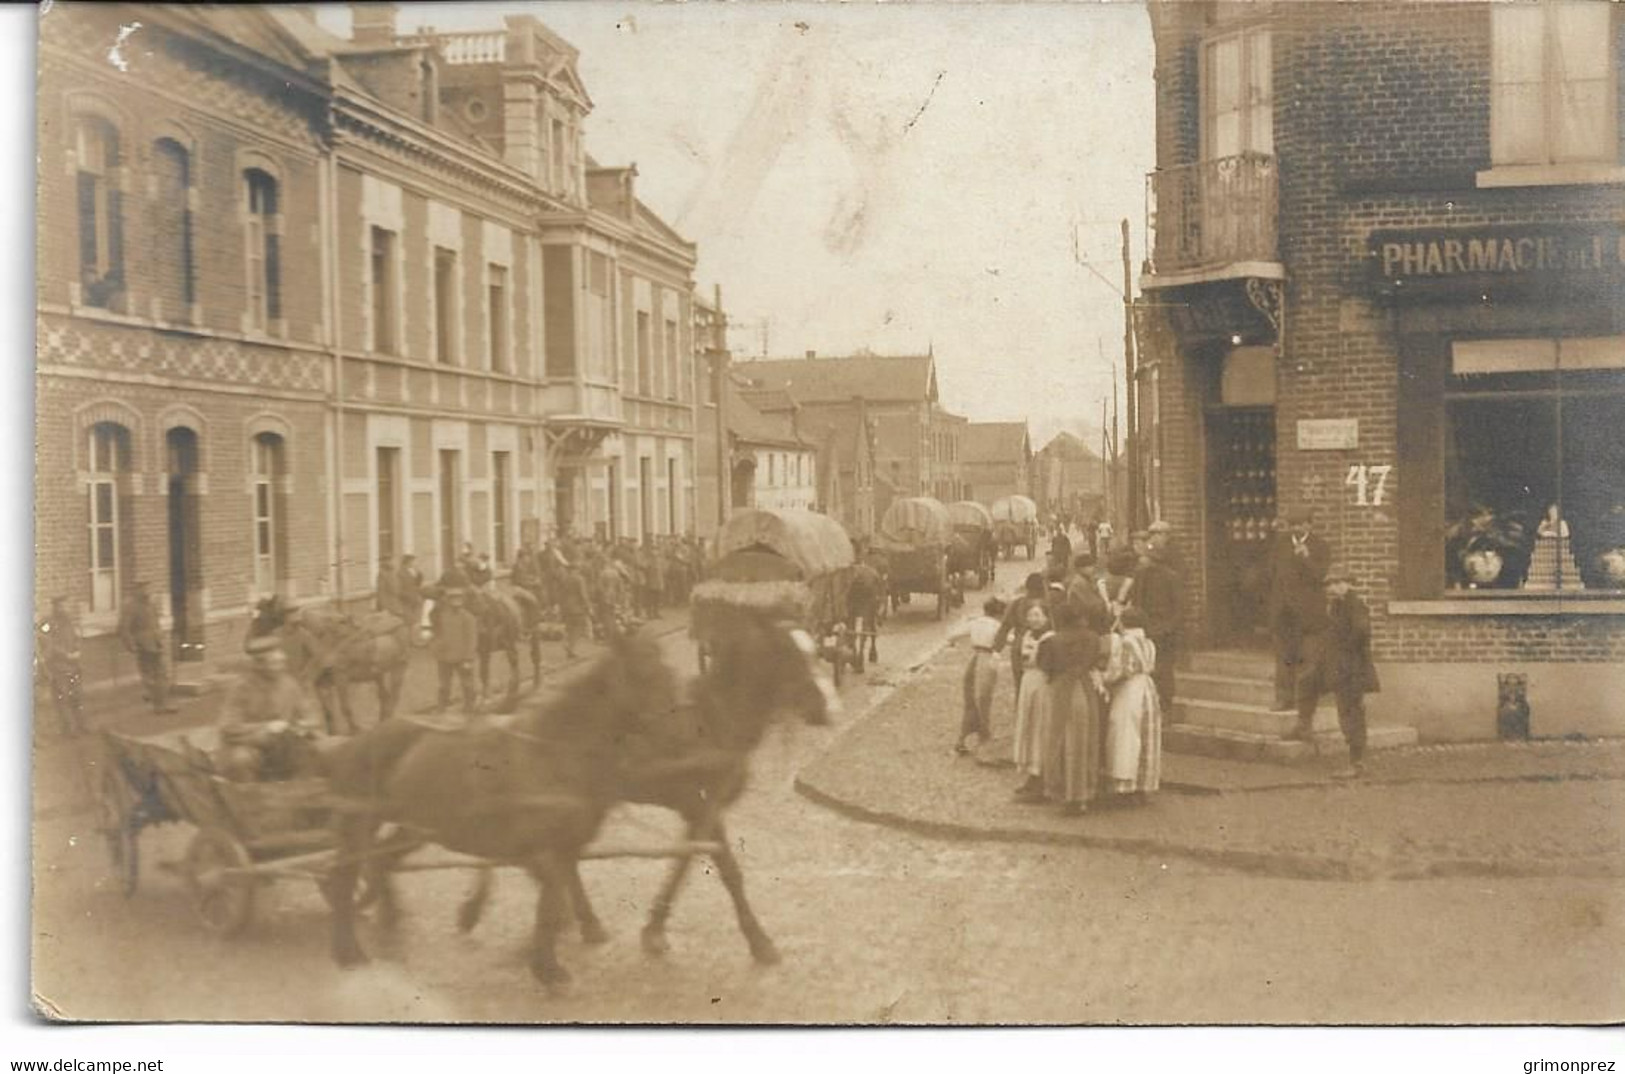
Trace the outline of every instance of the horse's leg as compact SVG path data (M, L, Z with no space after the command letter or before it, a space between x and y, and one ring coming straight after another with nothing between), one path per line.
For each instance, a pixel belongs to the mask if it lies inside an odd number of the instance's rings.
M692 855L684 855L675 859L656 897L641 936L642 947L647 954L661 957L670 950L665 931L665 926L673 908L676 896L692 861ZM695 824L690 821L686 838L691 841L698 838Z
M356 936L356 908L355 888L361 869L361 862L372 844L374 832L370 818L343 819L336 826L337 843L335 864L319 882L319 886L332 911L332 927L331 946L334 959L341 967L352 967L369 961Z
M539 889L530 965L533 974L552 992L568 984L570 976L557 959L556 942L565 914L569 883L565 863L557 852L549 851L540 856L530 867L531 874L537 881Z
M487 866L475 869L476 880L474 888L459 906L457 924L459 931L466 933L471 932L478 923L488 902L494 886L494 870Z
M423 840L404 831L397 830L381 841L375 841L371 852L360 868L366 887L356 907L362 909L376 901L378 906L378 922L386 931L394 931L403 916L394 879L394 872L401 861L424 845Z
M521 670L518 647L516 638L510 638L507 646L504 650L507 668L507 686L502 705L502 712L513 712L518 702Z
M479 688L482 701L490 696L490 650L482 645L478 651L478 666Z
M338 696L339 707L350 735L356 734L359 730L350 702L350 683L347 675L335 673L335 690Z
M747 901L742 870L731 849L722 819L719 815L713 819L705 835L720 848L711 855L718 869L719 875L733 902L740 928L747 940L752 956L758 964L768 965L780 962L780 956L774 943L766 934Z
M539 628L533 627L529 635L528 641L533 675L531 689L537 688L542 684L543 673L541 641Z
M569 891L583 943L590 945L597 945L607 942L609 935L591 905L580 876L579 863L572 862L569 867Z

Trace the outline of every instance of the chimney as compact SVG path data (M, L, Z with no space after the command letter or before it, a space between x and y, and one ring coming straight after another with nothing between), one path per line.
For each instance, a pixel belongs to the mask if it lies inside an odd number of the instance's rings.
M352 17L351 39L355 44L374 45L394 45L396 34L395 27L398 8L396 4L384 2L358 2L349 4Z

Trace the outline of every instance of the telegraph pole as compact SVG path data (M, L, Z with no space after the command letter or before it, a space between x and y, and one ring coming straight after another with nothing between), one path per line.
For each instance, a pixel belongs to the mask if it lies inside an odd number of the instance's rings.
M1139 527L1141 497L1136 402L1137 384L1133 323L1130 229L1129 219L1121 220L1123 281L1125 394L1126 424L1126 464L1128 468L1127 488L1128 494L1127 525L1131 532Z
M720 283L714 286L714 310L711 371L716 420L716 456L718 493L717 518L719 529L727 523L732 492L731 468L729 464L730 445L728 441L727 420L728 354L726 336L727 318L723 310Z

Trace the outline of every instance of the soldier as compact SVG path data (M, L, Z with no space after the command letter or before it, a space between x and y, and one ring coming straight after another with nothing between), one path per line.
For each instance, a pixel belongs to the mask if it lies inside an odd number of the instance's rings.
M82 673L79 625L64 596L57 596L52 599L51 613L40 623L37 638L39 657L52 693L53 705L65 736L76 736L85 730L82 697Z
M378 610L399 616L403 614L400 597L399 582L399 570L394 559L385 559L381 561L375 588L375 605Z
M1364 694L1379 691L1380 685L1371 654L1369 610L1361 598L1350 591L1352 577L1339 567L1326 568L1322 584L1324 595L1320 602L1306 607L1301 623L1303 634L1303 662L1296 682L1297 726L1289 737L1307 740L1312 736L1313 717L1321 695L1327 692L1334 694L1340 728L1348 746L1350 766L1338 774L1342 779L1362 776L1367 737Z
M467 605L467 591L459 587L445 591L443 600L437 602L431 651L437 661L439 677L439 693L436 711L443 711L449 703L453 677L460 682L465 711L472 714L477 707L473 666L478 654L478 623Z
M414 554L407 554L400 557L396 578L396 591L402 615L409 625L412 644L421 645L420 635L423 608L425 601L423 593L423 576L416 566Z
M177 711L168 702L169 683L164 656L165 639L157 609L151 599L146 581L137 581L134 596L124 609L118 623L118 632L122 645L135 655L142 682L143 699L150 703L155 713L171 713Z
M559 570L559 606L564 625L565 635L564 640L567 658L576 657L576 648L590 628L591 599L586 582L579 568L567 565Z
M1286 516L1287 529L1277 535L1270 553L1271 581L1268 607L1276 654L1276 700L1273 712L1283 713L1297 711L1297 681L1304 669L1304 623L1323 610L1322 581L1331 562L1330 547L1313 530L1314 520L1312 508L1300 505L1290 509ZM1308 738L1308 729L1301 725L1294 733Z
M300 774L318 725L316 710L298 682L287 671L287 657L277 639L268 636L251 639L244 645L254 664L235 687L219 718L219 732L222 749L215 763L223 776L240 781L288 779Z

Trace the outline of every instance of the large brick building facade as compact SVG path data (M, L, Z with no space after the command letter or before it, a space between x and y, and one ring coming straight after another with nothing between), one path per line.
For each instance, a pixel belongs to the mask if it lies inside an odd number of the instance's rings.
M255 599L369 601L380 565L408 552L436 574L465 542L505 563L523 540L559 531L613 536L687 532L694 524L694 393L691 297L695 250L635 197L635 169L600 168L586 153L583 125L592 103L576 72L577 52L529 15L482 34L398 33L394 4L354 4L350 37L332 35L301 8L146 7L60 4L41 20L37 592L70 596L83 611L91 679L123 673L111 634L137 579L150 583L184 658L233 641Z
M1182 534L1192 583L1191 630L1209 647L1262 641L1263 563L1271 518L1304 503L1372 606L1383 715L1415 725L1426 739L1493 737L1500 675L1525 674L1536 734L1625 732L1625 558L1625 394L1625 163L1620 155L1625 114L1625 17L1611 4L1466 5L1154 3L1158 170L1148 178L1155 238L1141 286L1141 408L1161 417L1146 454L1149 497Z

